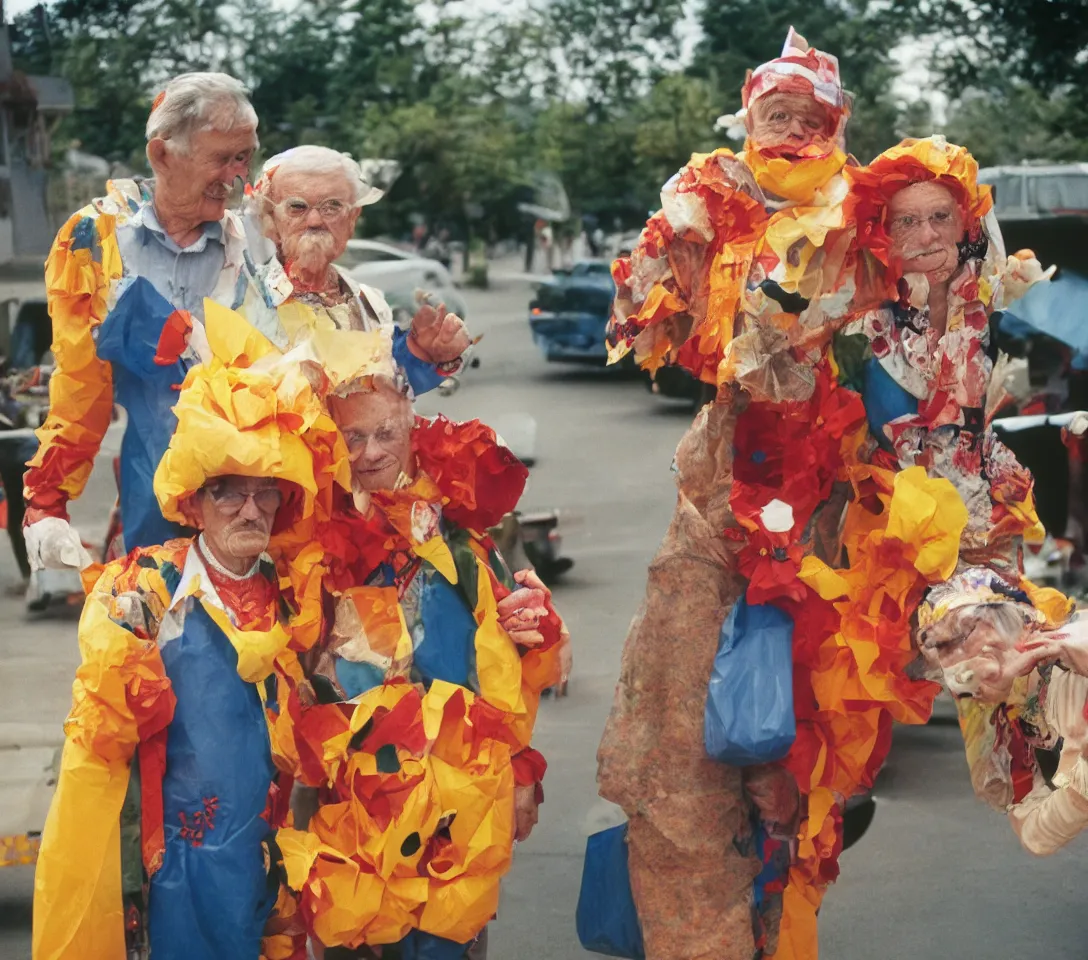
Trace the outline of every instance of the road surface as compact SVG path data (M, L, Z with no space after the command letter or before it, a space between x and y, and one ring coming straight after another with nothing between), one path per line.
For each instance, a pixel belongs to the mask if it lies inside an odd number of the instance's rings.
M595 750L609 709L626 628L643 595L646 569L672 512L674 493L669 467L675 444L691 419L690 409L652 396L639 381L596 370L545 364L531 343L525 318L529 292L525 283L508 280L489 292L467 294L473 331L486 335L478 348L482 366L465 374L462 388L450 398L424 397L419 409L492 422L516 449L526 441L529 417L536 422L536 459L523 505L563 510L564 550L577 564L554 595L573 635L575 663L569 698L543 704L535 743L548 756L547 797L535 834L519 847L491 935L490 960L575 960L588 955L578 946L573 923L586 835L620 820L615 809L595 795ZM930 960L937 957L1002 960L1037 957L1073 960L1088 959L1088 920L1080 859L1088 850L1082 841L1049 860L1035 860L1022 852L1003 818L978 804L971 794L957 728L948 722L897 731L891 759L878 786L878 813L869 834L842 857L842 876L827 898L821 917L822 956L831 960ZM0 721L26 715L63 719L76 654L72 619L26 624L15 601L0 599ZM0 960L29 958L31 869L0 870ZM83 524L105 523L105 483L83 509ZM0 579L12 577L14 565L0 544Z

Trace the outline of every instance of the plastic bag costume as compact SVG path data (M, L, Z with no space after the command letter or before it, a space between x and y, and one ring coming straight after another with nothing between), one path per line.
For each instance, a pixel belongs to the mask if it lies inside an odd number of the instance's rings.
M288 884L311 936L327 946L398 944L406 956L459 958L496 912L500 879L509 867L514 844L514 786L539 784L546 764L529 745L541 691L558 679L562 623L552 610L542 629L544 644L520 651L498 622L497 603L516 587L489 537L480 533L515 506L527 475L524 467L481 424L418 420L412 435L417 477L397 489L356 500L330 486L310 521L285 530L274 542L288 599L299 611L292 628L292 651L278 662L279 693L269 712L276 765L299 784L318 789L319 806L303 829L284 826L276 833ZM345 389L362 377L387 376L388 357L348 358L329 342L323 355L329 390Z
M175 426L171 410L186 371L208 356L203 348L203 318L200 313L177 309L153 278L132 275L124 262L117 231L152 208L152 194L147 182L117 181L108 184L108 194L74 215L58 234L45 267L56 368L50 382L50 413L38 434L41 443L25 478L28 506L42 515L67 517L67 502L82 493L111 419L114 401L124 407L128 418L120 459L121 522L126 549L156 545L187 531L162 517L152 493L152 476ZM357 323L342 310L299 301L267 241L229 210L218 227L223 237L223 267L208 296L219 305L240 308L248 320L271 335L298 338L311 328L393 329L392 312L378 290L353 286ZM416 394L435 388L446 374L410 353L403 331L394 332L397 354ZM271 289L264 284L270 272L281 279Z
M1016 286L1020 262L1006 261L973 160L964 151L936 139L903 143L864 168L845 167L835 209L764 205L744 186L733 157L696 158L663 190L663 212L652 218L631 258L613 266L619 292L610 340L650 366L673 359L720 389L679 444L675 461L679 499L671 526L650 569L647 597L628 634L616 696L598 756L600 794L622 805L629 817L631 880L649 958L815 958L816 914L826 888L837 877L843 803L872 784L890 748L892 722L924 723L938 685L908 678L906 668L916 656L911 618L928 591L968 564L988 564L1017 582L1013 559L1018 538L1035 524L1029 476L984 426L992 370L985 352L988 313L1001 305L1003 279ZM795 781L800 802L796 823L752 822L743 786L750 773L712 761L706 751L703 707L722 625L741 596L750 604L772 604L792 617L795 740L779 767ZM951 289L947 332L914 379L889 358L908 351L911 332L926 325L887 257L886 201L899 187L938 180L955 194L970 230ZM790 56L760 69L797 76ZM778 236L792 236L787 255L775 260ZM789 850L787 871L773 868L784 844Z
M106 195L74 214L58 233L46 263L46 287L53 326L53 351L57 367L50 381L50 412L38 434L41 447L30 463L25 482L28 506L50 516L66 516L68 501L82 494L113 413L113 363L98 354L96 339L117 298L121 279L128 276L117 234L153 201L147 181L110 181ZM233 300L243 262L245 239L240 221L229 211L219 225L223 239L223 267L208 296L229 305ZM140 333L158 344L154 318L140 321ZM152 545L163 540L131 541L131 546ZM150 491L150 474L142 477L142 489ZM133 318L124 318L119 325L131 323ZM173 307L159 318L166 319Z
M291 640L270 561L241 583L218 577L193 540L179 540L139 550L107 566L90 591L79 629L83 662L77 673L60 778L46 827L35 883L34 958L143 956L200 958L259 957L266 924L279 898L278 879L269 870L267 805L274 773L265 718L263 684ZM303 376L296 369L274 373L236 370L215 361L188 372L176 408L178 426L156 475L156 491L165 517L182 521L180 504L215 476L236 475L279 478L293 491L283 511L303 520L314 510L315 472L334 464L346 478L346 450ZM121 815L134 759L138 759L140 810L136 865L123 850L131 841L122 835Z

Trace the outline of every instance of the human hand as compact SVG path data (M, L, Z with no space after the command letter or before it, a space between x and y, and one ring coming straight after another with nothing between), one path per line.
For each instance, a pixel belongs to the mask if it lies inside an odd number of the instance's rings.
M925 632L922 651L933 671L954 698L971 698L987 703L1001 703L1007 700L1017 679L1028 674L1050 655L1034 638L1039 636L1028 627L1024 612L1016 603L969 605L952 611Z
M53 516L46 516L27 525L24 531L24 536L28 559L32 570L51 569L55 570L72 569L81 570L92 564L93 560L83 545L79 535L66 519Z
M799 792L796 781L791 773L776 763L743 768L744 787L750 799L759 811L761 819L769 824L776 824L788 828L795 820L799 811Z
M411 352L421 359L436 364L449 363L461 357L471 343L464 321L455 314L449 313L443 303L436 308L424 297L412 321L408 344Z
M537 647L545 641L540 628L542 620L548 615L550 592L533 570L524 570L514 573L514 579L521 586L497 604L497 609L500 625L517 645L525 647Z
M564 691L572 673L573 657L570 634L564 622L561 625L559 653L560 677L560 690Z
M1077 615L1069 623L1058 629L1037 633L1024 646L1035 655L1040 663L1049 660L1058 660L1067 670L1082 676L1088 676L1088 619Z
M1004 282L1005 303L1010 303L1022 297L1030 287L1039 282L1049 280L1056 271L1056 265L1044 270L1033 251L1025 249L1016 252L1008 257Z
M537 784L529 784L522 786L515 786L514 796L515 804L515 840L519 842L526 840L530 835L539 818L539 805L537 801Z

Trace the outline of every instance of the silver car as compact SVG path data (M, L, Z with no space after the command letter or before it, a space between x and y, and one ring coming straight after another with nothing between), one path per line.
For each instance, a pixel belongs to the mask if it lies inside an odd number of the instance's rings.
M450 272L442 263L422 256L415 252L372 240L352 239L337 264L354 279L382 291L393 310L396 323L406 325L415 312L415 291L420 290L432 295L435 300L445 303L449 310L466 320L466 304L456 287Z

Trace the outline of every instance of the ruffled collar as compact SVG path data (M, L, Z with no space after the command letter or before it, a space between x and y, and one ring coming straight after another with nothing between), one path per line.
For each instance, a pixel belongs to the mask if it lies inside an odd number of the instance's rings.
M771 198L797 203L810 203L819 190L841 171L847 161L846 154L836 145L806 148L813 155L792 159L779 157L757 148L752 142L747 141L742 158L753 174L761 190Z

